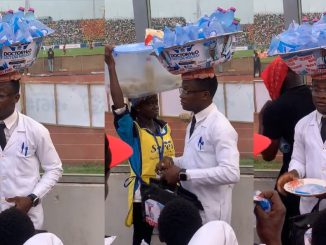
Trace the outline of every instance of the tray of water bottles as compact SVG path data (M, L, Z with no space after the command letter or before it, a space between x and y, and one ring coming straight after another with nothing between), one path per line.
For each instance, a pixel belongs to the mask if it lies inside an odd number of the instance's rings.
M42 43L44 37L54 32L54 31L39 21L35 19L34 12L34 8L29 8L27 12L23 7L19 7L18 11L8 10L1 16L0 27L0 75L8 73L17 70L21 70L31 66L34 62L41 47Z
M220 7L209 16L206 15L202 17L195 23L189 23L184 26L176 26L173 30L165 26L163 38L153 38L152 45L155 51L154 55L155 55L163 66L172 74L180 74L195 70L212 67L214 65L228 61L232 58L232 45L236 34L241 33L240 28L240 20L234 16L236 10L233 6L227 10L225 10Z
M320 19L313 18L310 22L307 18L303 18L301 26L294 22L290 24L288 29L282 33L274 37L271 42L268 52L269 56L280 55L281 57L293 71L300 75L313 75L326 73L326 12L322 14Z
M312 49L306 49L298 51L290 52L286 54L282 54L280 55L282 58L291 69L295 72L300 75L314 75L326 73L326 46L322 46L324 47L310 48Z

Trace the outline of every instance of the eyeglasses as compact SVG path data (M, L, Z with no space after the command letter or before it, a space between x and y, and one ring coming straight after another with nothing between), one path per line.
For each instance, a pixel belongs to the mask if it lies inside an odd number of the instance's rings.
M184 95L188 95L194 93L206 91L207 90L192 90L194 91L189 90L185 90L185 89L181 87L179 88L179 92L182 96L182 93Z

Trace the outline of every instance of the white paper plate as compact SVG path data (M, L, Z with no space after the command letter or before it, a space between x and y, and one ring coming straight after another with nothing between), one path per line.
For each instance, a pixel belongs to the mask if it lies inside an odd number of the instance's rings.
M309 178L304 178L306 179L300 179L294 180L285 184L284 187L285 191L286 191L295 195L299 196L314 197L326 194L326 182L325 180Z

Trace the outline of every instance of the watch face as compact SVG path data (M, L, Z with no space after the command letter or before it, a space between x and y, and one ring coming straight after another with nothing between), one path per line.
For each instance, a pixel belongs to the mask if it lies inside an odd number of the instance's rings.
M39 204L39 200L40 200L37 196L33 201L33 205L34 207L38 205Z
M187 176L186 173L180 173L179 175L179 179L182 181L186 181L187 180Z

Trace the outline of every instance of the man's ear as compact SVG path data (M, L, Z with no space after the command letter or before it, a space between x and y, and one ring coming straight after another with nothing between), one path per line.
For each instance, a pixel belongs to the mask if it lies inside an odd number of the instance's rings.
M209 91L204 91L204 94L205 98L212 99Z
M15 102L17 103L18 102L20 98L20 94L18 92L15 96Z

